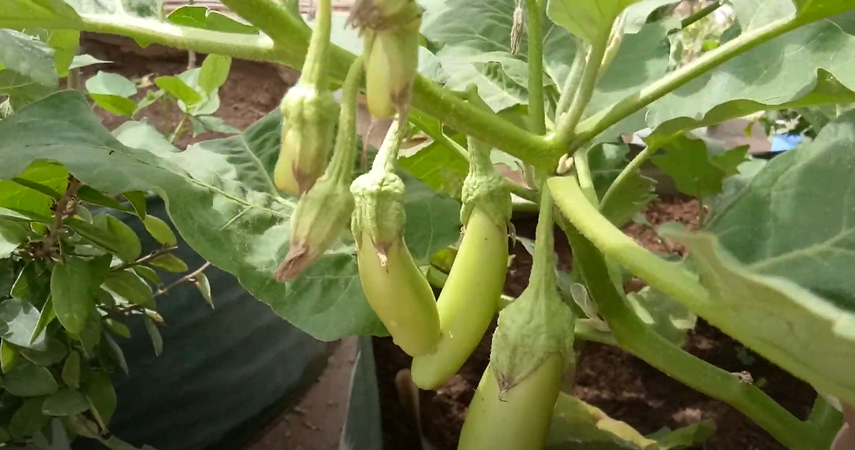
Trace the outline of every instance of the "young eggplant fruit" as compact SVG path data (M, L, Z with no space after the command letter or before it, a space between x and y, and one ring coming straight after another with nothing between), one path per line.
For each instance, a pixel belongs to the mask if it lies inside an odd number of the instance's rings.
M436 352L413 358L411 370L414 383L421 389L432 390L442 385L460 369L481 341L497 311L507 272L508 254L508 225L512 212L511 198L503 177L494 170L490 156L492 148L470 137L469 142L470 168L462 189L463 207L461 211L461 221L464 225L463 237L447 279L437 302L442 336Z
M539 450L544 448L551 421L554 408L560 392L560 386L565 367L563 358L558 354L552 354L533 372L510 391L502 395L493 369L489 364L484 372L469 406L464 425L458 444L458 450Z
M498 325L493 337L490 364L477 390L466 417L457 450L530 450L543 448L563 374L574 365L575 357L573 346L575 318L573 311L563 302L558 292L554 273L555 264L553 228L553 202L549 189L543 189L536 238L533 267L528 286L520 296L500 312Z
M434 352L440 337L440 329L435 297L429 283L419 269L408 250L403 235L403 230L406 218L403 202L405 187L403 181L394 172L394 165L403 134L398 128L399 122L395 121L390 128L370 171L356 178L350 186L355 202L352 224L352 230L356 243L359 278L367 301L389 332L396 344L406 353L414 357Z
M291 219L290 247L285 259L276 270L275 277L280 282L293 280L338 240L348 227L354 208L354 202L350 189L356 150L356 113L357 97L363 73L362 61L358 58L350 67L343 88L341 109L338 132L332 159L324 174L305 195L300 198L295 212Z
M422 21L423 8L417 6L409 10L411 15L400 24L390 29L378 30L366 29L363 33L366 79L366 94L368 111L376 118L383 119L392 117L397 113L402 117L406 117L412 97L412 90L418 67L419 31Z
M306 58L297 84L286 93L280 105L282 120L280 154L274 169L274 184L277 189L293 196L301 196L309 191L326 169L333 145L338 106L328 86L327 76L331 21L331 0L320 0L319 4L317 25L313 31Z

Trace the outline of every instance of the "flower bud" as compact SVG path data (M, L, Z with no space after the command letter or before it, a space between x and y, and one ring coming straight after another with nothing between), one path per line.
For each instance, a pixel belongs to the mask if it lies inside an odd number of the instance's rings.
M294 279L336 242L347 229L354 207L354 202L348 186L349 179L333 176L324 175L300 200L291 222L290 246L287 255L275 274L277 281L290 281Z
M321 91L309 85L296 85L286 94L280 107L283 117L280 154L274 169L274 183L277 189L293 196L301 196L310 190L317 180L325 171L334 142L336 120L339 108L331 92L327 90Z
M411 101L413 84L418 70L419 29L421 25L421 17L423 10L418 9L404 26L380 31L366 30L364 37L364 46L366 81L366 93L368 110L374 118L383 119L393 117L396 112L405 116Z

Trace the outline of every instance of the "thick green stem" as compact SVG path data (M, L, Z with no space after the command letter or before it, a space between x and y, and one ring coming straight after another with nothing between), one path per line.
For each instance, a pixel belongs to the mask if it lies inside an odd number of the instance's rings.
M753 384L747 383L734 374L714 366L686 352L664 338L642 322L615 288L609 277L605 259L595 246L570 224L559 222L568 237L574 253L574 260L601 314L607 322L615 338L621 347L675 379L705 394L728 403L760 425L791 450L811 450L820 449L823 440L812 426L800 421Z
M704 54L696 60L617 102L581 122L576 129L574 142L581 143L589 141L613 125L635 113L651 103L740 54L802 25L798 20L782 19L745 33L713 50ZM562 142L560 133L558 141Z
M588 149L584 149L574 153L574 166L576 171L576 175L581 189L583 193L589 202L596 207L599 207L600 202L596 192L588 161Z
M362 57L360 55L351 66L346 77L342 92L342 101L335 144L335 150L329 168L330 173L338 179L351 179L356 151L356 123L358 96L364 73Z
M668 262L649 252L611 223L586 199L575 177L553 177L546 181L554 196L556 204L563 214L581 234L594 243L600 250L617 263L625 267L652 286L682 303L691 311L704 311L708 309L709 295L706 289L680 263Z
M559 142L569 144L573 139L575 133L575 129L581 118L593 95L599 75L601 65L608 46L608 34L599 42L592 43L585 62L583 72L579 86L573 98L573 100L567 113L557 119L557 124L556 135Z
M840 429L844 422L843 414L838 410L828 401L824 395L818 394L808 418L807 422L816 428L818 432L822 436L827 436L830 443L833 438ZM826 444L824 448L829 447Z
M294 60L300 49L291 47L275 47L273 42L268 36L227 33L176 25L166 22L135 18L129 16L83 15L83 21L78 30L82 31L127 36L145 41L167 45L174 48L185 50L194 50L200 53L225 55L243 59L258 61L279 61Z
M576 44L576 50L570 71L562 87L559 102L556 111L556 117L561 117L570 107L571 103L575 97L580 84L585 66L585 59L590 47L582 40L574 37Z
M390 172L394 171L395 165L405 132L406 124L402 125L397 119L392 122L373 162L371 172Z
M332 45L330 41L331 33L331 0L318 0L317 22L313 30L308 48L306 57L301 72L301 83L315 85L320 87L326 89L328 85L327 78L329 62L329 47Z
M611 184L604 195L601 203L600 204L600 210L605 210L609 205L611 201L614 201L614 196L616 192L620 192L621 185L629 181L632 174L641 170L642 166L656 150L646 146L636 157L632 159Z
M529 116L529 129L536 135L542 135L546 133L545 122L543 84L543 41L542 12L537 0L525 0L528 11L527 31L528 35L528 66Z
M529 286L537 284L546 291L551 292L557 289L554 273L556 262L554 243L554 201L549 189L544 184L541 190L540 209L536 230L535 246L531 271L530 275Z

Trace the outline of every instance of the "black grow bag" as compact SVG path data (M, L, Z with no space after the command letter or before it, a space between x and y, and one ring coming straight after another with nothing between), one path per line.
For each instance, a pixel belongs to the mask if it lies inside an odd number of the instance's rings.
M163 353L157 357L140 317L136 316L125 321L132 334L132 339L115 338L124 352L130 371L128 376L119 371L113 375L118 399L118 406L109 430L118 437L137 446L148 444L160 450L229 450L243 447L319 376L325 366L329 345L315 339L291 325L245 291L234 277L211 266L205 273L210 281L215 309L210 308L193 284L180 286L157 298L157 306L166 323L160 329L163 339ZM137 217L118 212L109 211L131 227L142 240L144 254L158 247ZM206 262L178 236L179 249L173 253L194 270ZM147 212L170 223L162 199L153 198L147 201ZM74 450L104 450L103 446L95 440L79 438L74 443ZM183 275L160 273L163 282L167 284Z

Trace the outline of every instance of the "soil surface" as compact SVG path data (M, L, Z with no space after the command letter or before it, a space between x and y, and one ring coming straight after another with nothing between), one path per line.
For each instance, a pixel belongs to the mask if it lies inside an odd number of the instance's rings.
M664 426L675 428L710 418L715 420L718 432L700 448L707 450L781 450L783 446L733 408L686 387L620 349L588 342L579 360L577 379L572 394L600 408L612 417L629 423L643 433L652 433ZM754 380L765 379L763 390L801 419L807 416L815 396L813 389L754 354L700 319L686 346L689 352L728 371L750 373ZM478 349L456 376L436 392L420 392L422 425L428 441L439 450L455 449L468 404L489 358L491 327ZM259 119L277 106L281 97L296 77L289 79L288 72L269 65L234 60L230 77L220 92L222 106L215 115L234 127L242 129ZM394 382L397 372L410 366L410 359L386 338L376 338L374 345L383 414L385 450L410 450L420 448L417 434L400 404ZM165 53L144 57L88 38L83 44L83 51L113 64L85 68L82 74L84 79L102 70L121 74L133 80L150 81L153 75L176 75L187 68L187 54ZM645 213L653 225L675 220L688 224L696 223L698 207L697 201L681 198L655 201ZM517 296L525 288L531 265L531 256L518 244L512 249L516 256L505 286L506 293ZM684 252L678 244L661 241L648 226L634 224L626 228L626 232L648 248L658 252ZM174 128L181 116L177 107L164 109L156 105L144 109L136 118L144 117L156 126ZM562 233L557 230L556 238L563 269L569 268L569 247ZM533 239L535 218L516 221L517 234ZM99 110L98 114L111 130L127 120ZM211 133L194 137L187 135L175 142L180 147L198 141L222 136ZM637 291L643 284L630 282L628 287ZM152 87L142 87L139 98Z
M666 426L673 429L711 418L716 422L717 432L702 446L693 448L707 450L784 450L783 446L742 414L723 402L712 399L685 386L633 356L615 347L594 343L586 343L578 361L576 384L572 391L573 395L601 409L613 418L627 422L644 434L653 433ZM764 360L701 319L684 348L692 354L730 372L748 372L755 381L764 380L763 390L799 418L807 417L816 394L811 387ZM422 391L420 397L423 430L427 440L439 450L454 450L469 402L488 362L494 322L481 344L457 375L435 392ZM406 414L400 405L394 385L394 378L399 370L410 367L411 359L393 344L389 338L374 338L374 345L383 413L383 425L386 450L418 449L418 436L412 427L399 419ZM674 220L696 228L699 209L697 200L682 198L665 198L654 201L646 211L647 220L654 225ZM524 290L531 267L531 257L519 243L513 250L515 257L505 285L505 293L516 296ZM662 241L650 227L633 223L624 231L652 251L682 254L686 249L675 243ZM570 256L566 238L556 228L556 240L562 267L568 268ZM537 219L525 219L515 223L518 235L533 238ZM627 289L638 290L644 285L636 280L627 283Z

